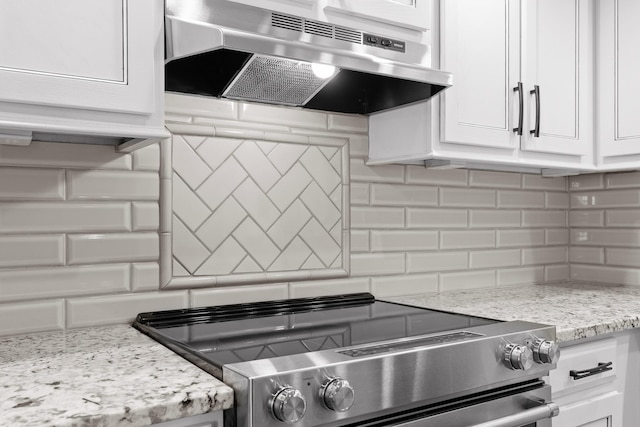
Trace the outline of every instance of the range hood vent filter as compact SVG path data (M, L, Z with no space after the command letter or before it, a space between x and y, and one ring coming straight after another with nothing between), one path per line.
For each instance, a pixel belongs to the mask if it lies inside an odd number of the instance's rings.
M255 101L294 106L303 105L331 79L323 79L315 76L310 63L274 57L268 57L254 54L225 91L223 97L240 100Z

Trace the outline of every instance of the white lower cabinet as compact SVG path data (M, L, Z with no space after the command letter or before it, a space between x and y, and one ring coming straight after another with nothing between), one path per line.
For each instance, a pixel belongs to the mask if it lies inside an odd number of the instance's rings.
M549 379L552 389L552 400L560 406L560 414L553 419L553 427L627 427L639 425L640 411L640 331L631 330L609 335L602 339L574 344L570 343L561 349L561 357L556 369L551 371ZM571 377L572 371L575 376L577 370L578 378Z
M223 411L218 411L200 415L166 422L158 424L154 424L155 427L223 427Z

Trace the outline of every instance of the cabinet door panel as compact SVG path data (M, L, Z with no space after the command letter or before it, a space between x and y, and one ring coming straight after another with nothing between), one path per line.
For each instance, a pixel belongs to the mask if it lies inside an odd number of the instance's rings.
M527 100L527 117L522 149L554 153L580 155L586 154L592 145L592 73L591 69L593 41L591 3L583 0L525 0L523 13L522 74ZM535 128L537 100L540 104L540 134L537 138L530 132ZM540 87L540 100L535 99L535 95L529 92L534 89L534 84Z
M454 85L441 94L441 113L442 119L441 138L444 142L505 148L517 148L518 137L513 130L518 119L517 112L518 95L513 93L513 88L517 86L520 72L519 63L519 3L506 0L489 0L481 2L474 0L449 0L441 2L441 68L454 73Z
M637 114L640 109L640 58L637 53L637 42L640 38L640 28L638 24L640 17L640 2L632 0L602 0L597 3L598 9L598 57L596 62L598 81L598 147L602 158L629 155L640 155L640 121Z
M558 416L552 419L552 427L623 427L622 422L622 394L615 391L595 397L583 400L571 404L560 406L560 412Z
M154 111L154 46L163 39L156 39L155 20L159 19L144 2L132 0L103 0L99 2L82 0L32 0L28 1L0 0L0 36L0 101L7 102L119 112L149 114Z
M0 4L2 8L0 19L3 37L0 37L1 67L12 71L51 74L70 77L88 78L124 82L124 50L123 46L125 5L122 0L91 2L84 0L33 0L25 1L3 0Z

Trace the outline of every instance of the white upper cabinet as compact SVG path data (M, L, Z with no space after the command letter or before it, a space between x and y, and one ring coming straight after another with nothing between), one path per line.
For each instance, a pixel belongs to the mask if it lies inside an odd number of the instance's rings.
M523 4L522 39L521 55L525 105L526 125L520 149L552 153L586 155L592 151L593 141L593 23L593 3L589 0L525 0Z
M0 0L0 133L36 131L67 134L135 138L158 137L164 135L162 110L163 92L163 1L107 0L96 1L76 0Z
M449 0L441 2L442 13L441 67L454 74L454 86L442 94L442 122L441 137L444 142L580 156L589 155L592 145L592 65L593 34L591 20L591 4L589 0L524 0L520 2L505 0Z
M623 167L640 168L640 122L639 118L640 106L640 59L638 52L638 43L640 39L640 2L633 0L601 0L597 2L598 36L598 55L596 63L597 87L598 87L596 108L599 161L601 166L610 168Z

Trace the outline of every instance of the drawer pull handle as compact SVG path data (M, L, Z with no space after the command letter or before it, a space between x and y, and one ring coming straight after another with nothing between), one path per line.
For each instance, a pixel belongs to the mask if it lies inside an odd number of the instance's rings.
M605 363L598 363L598 366L590 369L582 370L570 370L569 375L575 380L583 379L584 378L605 372L613 370L612 366L613 362L609 362Z

